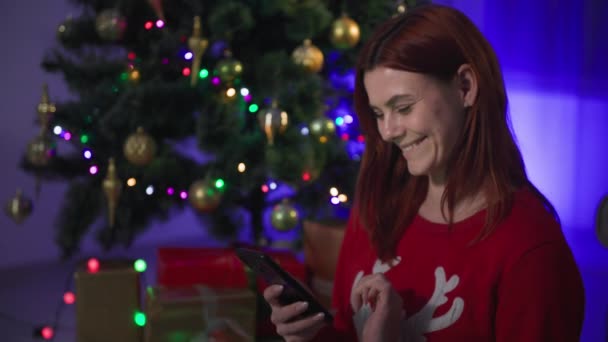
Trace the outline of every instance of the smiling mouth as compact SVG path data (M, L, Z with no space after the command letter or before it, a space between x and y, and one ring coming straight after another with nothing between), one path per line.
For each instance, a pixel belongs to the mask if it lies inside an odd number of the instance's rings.
M422 143L422 142L428 137L424 136L412 142L405 145L406 146L401 147L404 152L408 151L416 147Z

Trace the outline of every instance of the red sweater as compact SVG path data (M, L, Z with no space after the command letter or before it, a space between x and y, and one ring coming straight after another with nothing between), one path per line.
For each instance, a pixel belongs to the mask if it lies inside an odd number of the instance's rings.
M489 237L475 244L469 244L480 230L485 220L485 210L453 226L451 233L446 225L432 223L417 215L399 242L392 267L379 261L367 234L353 217L349 222L340 255L334 287L333 307L336 311L334 325L318 334L318 340L357 340L357 326L361 329L366 317L366 306L354 314L350 304L350 295L354 284L363 275L382 272L403 298L405 315L402 326L404 341L519 341L578 341L582 326L584 310L584 293L581 276L559 225L531 192L524 190L517 192L511 213Z

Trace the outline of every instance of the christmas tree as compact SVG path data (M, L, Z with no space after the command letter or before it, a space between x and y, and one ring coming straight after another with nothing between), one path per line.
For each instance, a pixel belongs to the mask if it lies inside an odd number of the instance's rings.
M353 70L360 41L366 39L375 25L414 3L371 0L345 1L228 0L222 1L198 0L73 0L82 13L66 19L57 29L58 43L42 60L45 71L62 74L75 99L62 103L53 104L45 87L38 109L41 132L28 146L21 167L41 179L58 179L70 183L57 221L56 241L66 257L76 252L82 237L94 228L102 245L108 249L117 244L130 245L153 219L167 219L172 208L194 207L215 236L233 239L239 228L250 225L254 244L265 241L264 212L271 208L271 225L278 230L291 230L304 219L319 220L343 219L349 208L364 142L352 110ZM56 150L57 139L68 140L73 149ZM273 197L276 188L284 190Z

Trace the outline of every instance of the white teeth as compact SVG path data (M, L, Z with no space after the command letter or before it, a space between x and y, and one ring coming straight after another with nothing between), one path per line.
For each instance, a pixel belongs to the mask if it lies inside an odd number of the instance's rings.
M408 151L416 147L425 140L426 137L418 141L412 144L411 144L404 148L404 151Z

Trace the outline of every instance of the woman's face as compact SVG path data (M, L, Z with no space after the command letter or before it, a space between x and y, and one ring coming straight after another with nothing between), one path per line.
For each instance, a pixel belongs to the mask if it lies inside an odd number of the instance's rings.
M462 131L465 116L466 92L460 77L455 77L453 81L448 83L439 81L423 74L392 69L384 67L377 67L364 75L364 85L369 98L369 104L376 116L378 130L383 140L393 143L398 146L407 162L409 172L413 175L426 175L436 182L444 182L446 171L446 164L452 153Z

